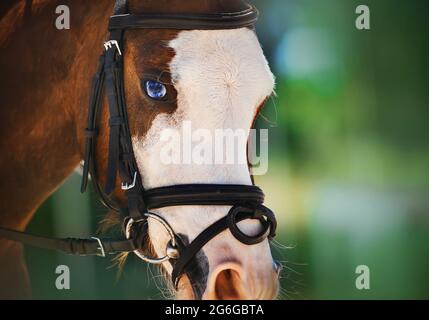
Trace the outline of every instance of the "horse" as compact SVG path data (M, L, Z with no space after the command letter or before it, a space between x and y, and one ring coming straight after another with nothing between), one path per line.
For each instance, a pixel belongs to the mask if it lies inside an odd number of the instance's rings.
M84 159L88 110L87 105L91 95L91 82L107 32L109 19L114 9L115 1L64 0L60 3L70 8L70 29L59 29L55 27L59 2L55 0L3 1L0 7L1 86L0 167L0 227L24 231L38 208L67 178ZM247 164L186 164L166 165L159 159L163 144L159 136L164 129L180 130L186 121L191 122L194 128L204 128L212 132L217 129L249 129L269 96L273 93L275 82L254 30L249 27L210 30L170 28L143 28L126 30L123 61L124 95L126 100L129 130L142 187L150 189L173 185L202 183L211 184L253 185ZM174 290L177 299L273 299L278 293L278 269L272 258L268 239L251 245L240 242L227 230L223 230L207 243L195 257L200 272L182 276ZM175 205L152 210L176 232L191 242L204 230L226 215L231 205ZM165 1L127 0L127 8L131 14L220 14L243 11L249 6L241 0L173 0ZM23 245L14 241L0 239L0 298L31 298L30 282L23 255ZM109 121L108 102L106 97L102 100L95 152L97 173L107 172L109 164ZM161 223L148 219L147 224L148 249L156 256L162 256L171 238ZM249 234L257 234L261 224L253 219L239 221L240 229ZM111 194L120 203L127 202L120 181L116 180ZM167 278L172 276L173 266L165 261L160 265ZM237 146L241 154L246 154L246 142ZM104 185L107 178L102 174L97 178Z

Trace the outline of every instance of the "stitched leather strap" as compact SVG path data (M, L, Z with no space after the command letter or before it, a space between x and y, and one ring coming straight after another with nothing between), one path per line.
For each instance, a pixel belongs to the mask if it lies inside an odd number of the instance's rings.
M230 13L193 14L141 14L137 15L129 14L120 14L112 16L109 23L109 30L120 30L144 28L147 29L168 29L191 30L235 29L243 27L253 26L258 19L259 13L255 7L249 5L249 8L240 12Z
M148 209L180 205L227 205L250 204L254 205L263 203L264 199L264 194L259 187L251 185L208 184L188 184L184 185L178 185L156 188L145 191L144 198Z
M275 236L276 224L277 224L274 216L266 211L272 212L264 206L260 205L255 208L241 207L235 206L231 208L227 215L211 225L204 230L188 245L178 249L180 249L180 254L179 259L173 261L172 281L176 289L180 278L185 272L186 274L187 267L195 256L204 246L208 242L225 230L229 228L233 235L240 241L245 244L250 245L260 243L268 237L271 238ZM263 229L257 236L249 236L240 231L237 225L238 222L245 220L246 219L258 219L263 224ZM265 221L263 217L267 218Z
M100 256L103 252L105 255L123 252L130 252L136 250L136 246L132 240L124 239L113 240L111 239L96 239L94 238L90 239L68 238L54 238L39 236L13 230L2 228L0 228L0 238L4 238L10 240L18 241L25 244L40 248L58 250L69 254L78 255L96 255Z

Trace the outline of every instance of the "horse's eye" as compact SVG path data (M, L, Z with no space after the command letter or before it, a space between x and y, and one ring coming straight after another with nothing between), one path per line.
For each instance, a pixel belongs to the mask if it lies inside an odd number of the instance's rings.
M144 87L147 95L152 99L156 100L160 100L164 99L167 93L167 89L165 85L157 81L152 80L148 80L144 82Z

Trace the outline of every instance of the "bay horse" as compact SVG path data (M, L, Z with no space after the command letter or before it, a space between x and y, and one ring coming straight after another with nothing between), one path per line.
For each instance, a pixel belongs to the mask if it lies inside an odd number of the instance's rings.
M3 1L0 7L1 86L0 167L0 227L24 231L37 209L69 176L84 157L88 108L87 104L91 93L91 78L95 72L102 44L106 38L108 22L116 1L56 0ZM212 132L217 129L249 129L266 100L274 91L274 79L254 31L248 27L214 30L186 30L155 28L126 31L123 63L124 85L130 134L136 162L145 189L184 184L210 184L253 185L248 166L240 164L164 165L159 158L163 144L159 136L163 129L182 129L184 121L191 121L194 128L204 128ZM196 280L187 275L181 277L175 294L178 299L269 299L276 297L278 289L278 271L272 257L267 239L250 246L240 242L227 229L208 242L196 257L200 272ZM177 233L192 241L204 230L226 215L231 206L219 205L177 205L153 210ZM240 0L157 0L128 0L129 13L211 14L240 12L249 6ZM0 239L0 298L29 298L31 292L21 244ZM109 126L108 102L105 98L101 111L96 153L97 173L108 170ZM169 234L156 222L148 220L148 236L152 253L161 257L170 239ZM60 30L55 27L56 9L60 4L70 7L70 29ZM257 220L240 220L240 229L257 234L260 227ZM114 186L113 194L120 203L125 201L119 180ZM169 263L162 263L167 278L174 270ZM241 142L239 153L246 153L246 144ZM100 183L105 184L106 176L100 175Z

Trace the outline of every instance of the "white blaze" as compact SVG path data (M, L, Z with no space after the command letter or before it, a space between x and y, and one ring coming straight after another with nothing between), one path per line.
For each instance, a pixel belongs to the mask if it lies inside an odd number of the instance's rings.
M249 129L258 107L272 92L274 85L274 79L255 34L251 29L244 28L232 30L197 30L180 32L175 40L170 41L169 46L175 50L175 55L171 62L170 67L174 86L177 91L177 110L172 114L161 113L154 119L150 129L142 140L133 136L133 146L145 189L169 185L195 183L251 184L248 168L246 164L178 164L163 164L160 160L161 151L166 142L161 141L160 136L162 129L172 129L182 132L182 123L189 120L192 124L192 130L205 129L213 132L217 129ZM228 207L179 206L155 210L165 217L172 226L176 233L182 233L188 236L191 241L204 229L227 213ZM165 250L166 234L158 224L154 221L150 226L150 236L157 252L162 255ZM246 144L239 147L238 153L246 153ZM253 225L248 221L242 224ZM178 143L177 148L182 148Z

